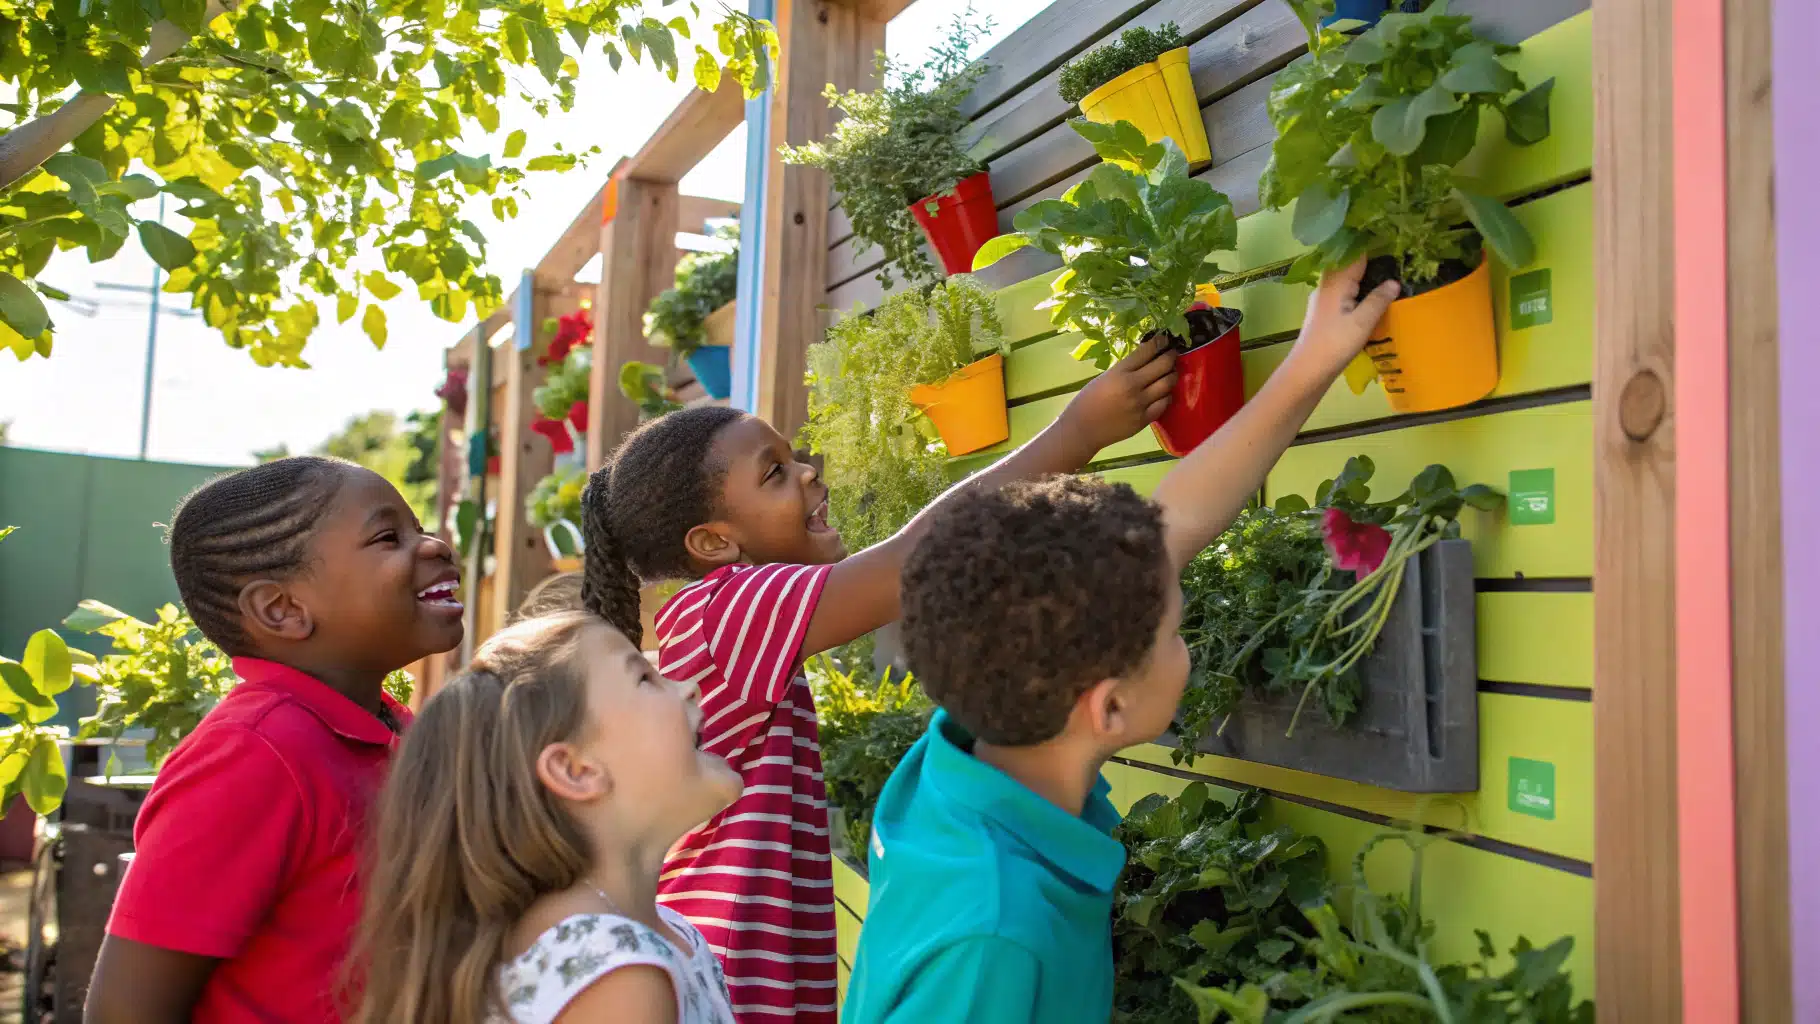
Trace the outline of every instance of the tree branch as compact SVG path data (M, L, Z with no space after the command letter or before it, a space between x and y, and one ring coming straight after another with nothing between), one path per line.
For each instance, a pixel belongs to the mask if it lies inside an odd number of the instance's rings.
M108 94L83 91L55 111L25 124L0 137L0 190L7 188L35 169L95 123L115 105L116 98ZM149 67L172 55L188 42L191 35L169 21L160 21L152 27L150 41L141 59L142 67ZM210 0L205 16L205 26L223 13L237 8L241 0Z

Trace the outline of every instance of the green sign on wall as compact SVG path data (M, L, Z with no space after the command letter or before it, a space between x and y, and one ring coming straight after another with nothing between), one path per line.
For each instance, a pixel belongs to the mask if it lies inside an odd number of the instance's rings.
M1509 322L1512 331L1552 323L1552 311L1551 270L1544 268L1512 277L1509 282Z
M1553 468L1540 469L1513 470L1509 473L1508 494L1508 515L1511 526L1550 525L1555 522L1555 473Z
M1556 816L1555 799L1555 768L1552 763L1512 757L1509 759L1508 806L1511 811L1546 820L1554 820Z

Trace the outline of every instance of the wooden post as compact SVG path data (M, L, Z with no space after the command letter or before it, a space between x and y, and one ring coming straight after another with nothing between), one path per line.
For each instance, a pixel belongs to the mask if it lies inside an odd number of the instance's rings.
M475 501L480 510L463 569L464 597L464 633L459 660L464 664L469 661L480 640L482 580L485 563L485 545L481 542L485 532L485 510L487 498L486 473L471 474L470 459L475 445L484 450L485 438L491 428L492 384L494 369L487 325L483 322L470 334L468 345L471 353L468 406L465 421L465 432L470 451L463 454L463 486L459 489L462 497Z
M679 193L675 183L628 178L616 178L616 201L610 204L610 219L601 225L601 277L594 305L594 358L591 372L587 464L590 470L601 465L622 437L638 425L638 408L619 393L617 381L620 367L630 360L663 363L668 351L648 344L643 337L643 316L652 298L673 285L677 257L675 242L679 212Z
M1657 0L1603 0L1593 24L1595 259L1598 293L1594 379L1595 567L1595 760L1596 968L1600 1018L1608 1024L1662 1024L1681 1020L1675 738L1675 471L1673 441L1674 324L1673 89L1671 23Z
M824 303L827 220L831 199L825 173L817 169L783 164L774 147L782 144L799 145L827 134L840 116L821 96L828 82L841 89L872 87L875 52L884 47L885 8L876 7L869 11L821 0L778 0L775 22L780 38L781 58L772 98L772 150L767 177L758 354L757 412L788 438L793 438L807 416L807 389L803 379L806 347L821 338L826 326Z

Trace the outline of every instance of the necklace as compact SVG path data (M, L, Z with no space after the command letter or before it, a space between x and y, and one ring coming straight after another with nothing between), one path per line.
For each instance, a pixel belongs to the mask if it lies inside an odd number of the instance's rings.
M612 898L590 878L584 876L581 880L592 892L604 902L612 913L623 916L623 912Z

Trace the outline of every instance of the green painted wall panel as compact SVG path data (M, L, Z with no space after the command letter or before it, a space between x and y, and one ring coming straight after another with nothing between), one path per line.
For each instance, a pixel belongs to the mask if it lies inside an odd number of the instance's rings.
M1482 680L1580 688L1593 686L1593 597L1591 593L1511 593L1484 593L1477 595L1478 673Z

